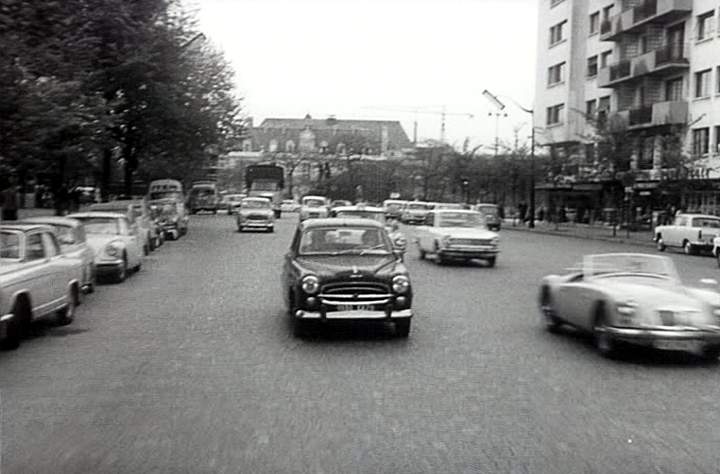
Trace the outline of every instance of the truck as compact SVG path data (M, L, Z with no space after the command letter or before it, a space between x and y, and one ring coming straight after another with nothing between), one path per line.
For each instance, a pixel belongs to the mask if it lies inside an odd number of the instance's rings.
M276 219L281 217L281 204L284 197L284 179L285 171L282 166L272 163L262 163L248 166L245 170L245 183L248 196L253 197L264 197L270 199Z

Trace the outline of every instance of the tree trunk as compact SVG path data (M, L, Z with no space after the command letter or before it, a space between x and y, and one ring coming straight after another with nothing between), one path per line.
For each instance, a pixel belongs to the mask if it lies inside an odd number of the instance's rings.
M109 199L109 192L111 183L112 171L112 150L109 148L104 148L103 151L102 163L101 178L101 201L106 203Z

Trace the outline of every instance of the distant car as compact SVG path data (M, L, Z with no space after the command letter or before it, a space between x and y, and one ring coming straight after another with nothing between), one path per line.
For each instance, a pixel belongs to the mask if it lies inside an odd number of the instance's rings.
M236 220L238 231L242 232L247 229L262 229L268 232L274 232L274 222L275 218L271 200L267 198L259 197L247 197L243 198L237 211L237 216Z
M411 201L406 204L400 217L401 222L408 224L418 224L424 222L425 219L430 210L428 203L417 201Z
M400 253L403 259L407 248L407 240L405 236L400 230L397 221L387 219L383 208L360 205L355 206L350 206L338 207L333 209L333 217L344 218L362 218L371 219L383 224L393 244L393 248Z
M385 211L387 217L393 219L399 219L402 213L404 207L407 201L395 199L390 199L383 201L382 207Z
M75 309L81 298L81 285L82 265L81 261L63 254L59 245L53 228L44 225L15 223L11 225L6 224L0 225L0 343L7 349L17 348L33 320L51 314L55 314L60 324L70 324L75 316Z
M206 181L194 183L188 195L188 206L190 214L194 214L203 211L208 211L216 214L219 206L220 198L216 184L214 182Z
M330 203L330 207L331 209L336 207L351 206L353 202L346 200L335 200Z
M235 213L239 207L242 199L246 197L246 194L242 194L238 193L239 194L228 194L223 197L223 206L227 213L231 215Z
M479 212L468 210L458 210L442 209L429 212L425 222L417 230L417 241L420 260L430 254L434 255L437 263L441 264L450 260L459 260L468 261L472 259L480 259L486 261L489 267L494 267L499 253L499 236L494 232L489 231L485 225L484 219Z
M465 205L458 203L435 203L434 207L433 205L433 210L461 210L465 209Z
M93 204L89 206L88 210L94 212L105 212L122 213L128 218L129 222L136 224L138 228L137 236L139 237L141 248L146 256L150 251L155 249L158 244L157 228L152 225L149 210L147 203L141 200L115 200L109 202Z
M180 237L187 234L188 224L189 217L185 211L183 202L172 197L167 199L161 199L150 201L150 206L154 211L156 221L160 228L166 240L176 240Z
M720 294L717 290L717 282L710 282L716 287L711 289L686 287L681 282L671 258L638 253L585 255L581 267L573 269L562 275L548 275L542 279L540 291L540 306L546 327L553 332L565 323L592 334L597 351L606 356L616 356L623 343L647 346L665 350L694 352L710 359L717 359L720 354Z
M303 197L301 200L301 207L299 213L299 221L301 222L310 218L324 218L329 217L328 199L323 196L309 195Z
M95 255L91 246L87 243L85 231L83 224L78 220L65 217L53 216L39 216L26 218L22 222L40 225L46 225L52 228L55 232L59 244L64 255L77 260L81 262L82 275L80 281L80 289L86 293L94 293L96 276L95 265Z
M714 239L720 235L720 217L710 215L696 214L681 214L675 217L673 224L667 225L657 226L654 231L654 240L659 251L663 251L668 247L682 248L685 253L689 255L695 254L701 252L705 252L709 253L715 248Z
M287 199L289 200L284 200L282 201L280 206L281 212L296 212L299 210L300 206L298 203L291 199Z
M363 320L394 322L397 335L407 338L410 330L413 294L408 270L393 252L392 244L382 224L374 220L353 218L332 218L328 219L311 219L299 224L284 263L283 278L283 295L297 335L303 335L310 324L331 321Z
M108 212L91 211L71 214L67 217L81 221L84 225L88 243L93 249L95 253L95 268L98 276L110 276L116 284L123 282L129 274L129 270L139 271L141 267L144 253L137 223L130 221L125 214Z
M496 204L484 203L480 203L473 206L472 209L478 211L484 216L486 225L490 230L497 231L501 230L501 221L498 207Z

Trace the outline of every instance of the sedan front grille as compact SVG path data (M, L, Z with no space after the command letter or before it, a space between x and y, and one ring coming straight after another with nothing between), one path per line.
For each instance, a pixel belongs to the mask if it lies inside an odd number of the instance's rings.
M492 245L492 239L462 238L452 238L448 241L450 245L467 246L475 246Z
M268 220L268 218L267 216L259 215L248 215L247 218L248 220L252 220L263 221Z
M340 295L344 294L349 295L383 295L389 293L389 287L380 283L356 282L343 282L339 283L332 283L325 285L322 289L322 293L328 295Z

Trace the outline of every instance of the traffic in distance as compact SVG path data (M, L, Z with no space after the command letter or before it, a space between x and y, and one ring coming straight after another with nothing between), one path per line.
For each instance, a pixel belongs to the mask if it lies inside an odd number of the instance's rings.
M37 216L0 225L0 340L4 348L17 348L34 320L54 315L59 324L70 324L85 295L94 292L99 282L119 284L141 269L147 256L167 241L179 239L189 231L191 214L223 212L238 232L274 232L278 219L295 219L295 230L281 269L282 295L295 335L302 337L329 322L356 321L392 323L398 337L408 337L414 316L412 275L405 263L408 252L415 251L419 260L432 260L438 264L480 262L487 268L496 267L501 251L500 230L503 226L496 205L409 201L390 199L377 203L332 200L321 194L308 194L297 200L284 197L283 173L270 163L248 167L245 192L221 192L213 180L195 181L187 194L181 182L167 178L151 182L146 195L88 204L83 210L63 216ZM590 335L599 353L615 358L629 346L645 346L661 350L690 352L715 361L720 355L720 292L715 279L702 279L699 286L684 285L670 257L639 253L586 255L582 262L560 274L547 275L539 283L538 304L546 329L556 333L561 326L571 326ZM687 254L706 253L720 260L720 217L696 214L679 214L672 224L658 226L652 235L659 252L676 247Z

